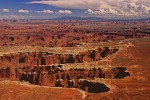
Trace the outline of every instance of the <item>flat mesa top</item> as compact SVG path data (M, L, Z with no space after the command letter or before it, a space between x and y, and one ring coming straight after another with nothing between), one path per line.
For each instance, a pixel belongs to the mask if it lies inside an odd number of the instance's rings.
M101 43L96 43L88 44L88 43L81 45L76 46L78 47L49 47L33 46L1 46L0 49L0 56L3 56L5 54L13 54L30 52L30 53L34 52L38 52L58 54L70 54L75 55L79 53L80 52L82 52L90 50L94 50L98 48L105 47L106 47L110 44L109 43L99 42ZM114 47L112 44L112 48ZM116 45L115 47L117 47Z
M94 50L98 48L104 47L115 48L121 48L125 46L127 46L127 44L131 44L134 39L127 39L125 40L119 40L106 42L92 43L85 43L81 45L77 45L77 47L49 47L33 46L1 46L0 49L0 56L2 56L6 54L13 54L30 52L30 53L34 52L38 52L58 54L70 54L75 55L79 53L80 52L82 52L90 50ZM149 37L145 37L147 38L141 38L141 39L148 40L150 39ZM135 39L138 41L138 40L140 41L140 37L139 39Z

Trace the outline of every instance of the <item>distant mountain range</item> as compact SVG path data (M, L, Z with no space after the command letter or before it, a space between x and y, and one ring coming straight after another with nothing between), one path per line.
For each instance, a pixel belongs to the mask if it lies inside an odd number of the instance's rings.
M85 20L98 21L141 21L150 20L150 18L142 18L136 19L138 18L132 19L116 19L118 18L115 19L111 18L113 19L109 19L94 17L78 17L70 16L72 17L68 16L64 16L66 17L62 17L50 19L51 20Z
M83 20L88 21L150 21L150 18L131 18L133 19L129 18L106 18L92 17L81 17L69 16L65 16L63 17L48 19L18 19L19 20L80 20L85 21ZM10 20L17 21L17 19L4 19L2 20Z
M74 17L66 16L65 17L55 18L50 20L94 20L99 21L106 20L104 18L90 17L76 17L72 16Z

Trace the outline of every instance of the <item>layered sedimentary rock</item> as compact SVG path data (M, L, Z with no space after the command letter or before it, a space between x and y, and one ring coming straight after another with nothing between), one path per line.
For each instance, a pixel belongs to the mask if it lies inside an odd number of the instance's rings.
M92 92L93 90L92 89L94 86L99 87L105 89L101 91L94 91L97 92L104 92L110 90L107 86L102 83L97 82L95 83L90 80L94 80L94 78L121 78L129 75L130 74L125 72L126 69L121 67L109 68L105 69L99 68L83 69L85 68L73 69L75 68L64 69L62 64L68 64L81 63L95 61L100 60L104 58L117 52L119 50L118 49L106 47L100 47L102 48L98 48L95 50L90 50L82 52L80 52L76 55L72 54L57 54L45 52L28 52L24 53L22 52L15 54L6 54L2 56L0 56L0 68L1 66L0 73L0 78L7 79L5 78L12 79L17 79L21 81L27 81L32 84L40 85L45 86L68 87L72 87L77 88L84 90L88 92ZM52 64L58 64L57 66Z
M84 52L80 52L76 55L70 54L56 54L44 52L31 52L21 53L21 52L17 54L9 54L1 56L0 57L0 66L1 68L5 68L9 67L11 71L12 75L17 76L13 73L16 71L12 71L16 68L20 69L24 69L28 68L30 71L33 70L34 66L37 65L43 65L58 64L75 63L80 63L94 61L99 60L107 56L108 55L112 55L112 54L117 52L118 50L119 49L115 49L111 48L111 49L107 47L102 47L104 48L99 48L95 50L89 50Z
M5 78L12 79L16 79L27 81L33 84L48 86L71 87L77 87L84 90L86 86L84 86L82 81L80 85L82 86L77 85L81 82L78 82L79 80L83 79L87 80L87 78L93 81L94 77L101 78L117 78L116 75L118 74L119 70L115 68L116 69L110 69L106 71L101 69L102 68L96 69L70 69L66 69L68 70L63 69L61 64L69 64L79 63L95 61L100 60L118 51L118 49L105 47L102 47L95 50L90 50L82 52L79 52L79 53L75 55L71 54L58 54L43 52L28 52L24 53L22 52L14 54L6 54L2 56L0 56L0 68L1 66L0 73L0 78L7 79ZM51 64L59 64L61 65L56 66ZM93 83L88 83L91 84L95 84ZM103 86L105 85L100 84ZM83 87L84 87L84 88L80 88Z
M1 68L0 71L0 78L10 78L11 74L11 72L10 67L6 67L8 68Z
M105 42L109 40L122 40L128 38L132 38L136 37L141 38L139 37L143 37L146 35L136 34L125 34L113 33L109 33L93 34L95 33L86 34L82 33L82 35L79 33L73 33L76 34L77 35L73 35L67 32L69 34L58 34L54 35L48 34L29 34L31 35L25 34L14 34L16 35L10 34L4 34L0 35L0 46L21 46L25 45L32 46L38 46L55 47L75 47L81 43L90 43Z
M20 80L22 80L30 82L30 83L45 86L50 86L63 87L78 88L84 90L88 92L93 91L88 89L89 88L96 87L95 85L99 86L99 84L101 88L104 88L104 91L100 91L103 92L105 92L105 89L108 90L109 90L109 88L103 84L98 82L93 82L94 78L111 78L109 79L118 78L122 78L130 75L127 71L126 73L126 68L122 67L103 68L95 68L87 69L83 68L77 69L63 69L63 66L61 65L56 65L58 66L52 65L38 65L34 67L34 68L30 73L27 68L23 73L21 73L17 72L17 74L21 76L19 76Z

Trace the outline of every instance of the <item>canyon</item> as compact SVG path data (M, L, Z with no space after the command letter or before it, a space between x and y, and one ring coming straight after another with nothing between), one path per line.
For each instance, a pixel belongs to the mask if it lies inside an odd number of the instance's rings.
M56 100L61 99L67 100L71 99L80 100L86 99L87 100L93 100L97 99L106 100L118 100L116 99L137 100L138 97L143 100L147 100L148 97L150 97L149 88L149 74L148 76L149 70L149 46L150 40L148 32L149 26L149 21L141 22L117 22L111 21L113 22L81 21L70 21L28 20L19 20L15 21L9 20L1 20L0 31L0 93L2 93L0 99L5 100L9 98L19 100L26 100L26 96L32 100L37 99L32 95L37 95L38 98L45 100L49 98ZM71 92L75 94L73 96ZM10 92L13 91L13 94ZM18 96L14 95L18 94ZM6 91L2 90L5 89Z

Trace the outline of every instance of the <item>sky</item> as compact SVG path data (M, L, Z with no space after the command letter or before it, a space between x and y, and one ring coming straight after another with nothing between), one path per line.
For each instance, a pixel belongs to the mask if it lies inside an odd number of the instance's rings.
M150 18L150 0L0 0L0 19L49 19L67 16L86 17L91 17L110 18Z

